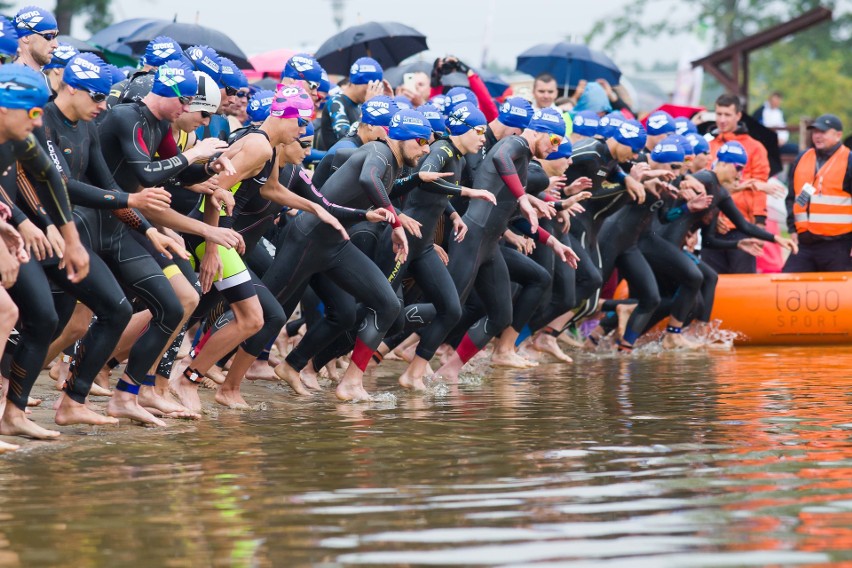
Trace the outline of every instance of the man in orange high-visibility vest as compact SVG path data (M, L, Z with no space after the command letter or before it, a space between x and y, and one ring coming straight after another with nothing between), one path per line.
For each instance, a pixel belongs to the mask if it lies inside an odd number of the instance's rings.
M792 237L798 239L799 253L789 257L784 267L784 272L832 272L852 270L850 255L852 248L852 170L850 149L843 145L842 123L837 116L826 114L819 117L808 127L812 131L813 147L801 154L790 171L787 200L788 226Z

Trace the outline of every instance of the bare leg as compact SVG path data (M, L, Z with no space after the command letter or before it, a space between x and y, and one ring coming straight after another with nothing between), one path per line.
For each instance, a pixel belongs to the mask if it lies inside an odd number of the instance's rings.
M216 402L231 409L247 410L251 407L244 399L240 391L240 385L247 371L256 360L254 356L247 353L241 347L235 355L225 380L223 384L218 388L215 397Z
M88 307L81 303L77 303L70 320L59 336L50 345L45 361L45 366L56 358L63 350L72 345L86 334L92 319L93 313Z
M166 426L165 422L156 417L139 404L137 395L117 388L107 407L107 415L117 418L126 418L138 422L160 426ZM128 384L132 384L129 378L125 376L121 379Z

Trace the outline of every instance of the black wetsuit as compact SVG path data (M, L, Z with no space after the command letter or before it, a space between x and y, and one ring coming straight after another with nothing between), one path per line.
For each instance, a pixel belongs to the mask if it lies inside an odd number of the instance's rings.
M578 302L587 302L585 308L575 316L575 320L596 311L601 288L604 283L601 273L601 262L598 244L598 233L606 217L613 214L622 206L628 202L624 182L626 175L616 160L612 157L606 144L592 138L579 142L573 149L572 163L566 172L566 186L583 176L592 179L591 198L583 202L585 211L573 217L570 232L575 242L581 246L574 251L580 256L576 277L576 298Z
M68 278L58 266L58 258L54 257L41 263L33 258L20 266L16 283L7 291L20 310L20 336L11 358L7 399L19 409L24 410L33 385L41 370L51 341L58 325L58 316L51 298L51 291L45 273L51 274L57 283ZM43 226L42 215L58 227L73 221L72 211L66 188L60 174L47 154L38 143L33 134L22 141L10 141L0 145L0 184L3 188L3 200L14 207L13 223L16 225L28 218ZM18 190L17 179L18 175L17 164L21 165L33 185L25 184L26 191L33 193L25 199Z
M360 119L361 113L360 106L344 94L340 93L329 98L323 111L321 119L320 134L317 148L321 150L328 150L338 141L348 135L352 124Z
M142 187L160 186L182 174L187 183L196 183L208 177L201 166L190 166L183 154L178 154L168 121L157 119L142 102L115 105L99 125L99 134L105 162L116 183L126 192L136 192ZM94 235L111 235L102 245L120 254L122 268L133 272L127 277L137 283L135 292L152 313L151 323L133 347L125 373L135 384L142 384L148 371L183 318L183 308L162 269L171 264L176 264L189 282L195 284L197 280L189 263L176 259L170 261L156 251L146 239L141 239L128 232L126 227L117 224L111 216L100 214L88 220ZM165 159L154 161L155 152ZM131 239L136 241L136 246L130 244Z
M333 165L335 161L335 156L339 150L345 150L357 149L363 145L361 139L357 134L348 135L335 142L328 150L324 156L315 167L312 178L314 186L321 189L324 184L334 171Z
M487 189L496 195L497 205L481 200L471 200L463 218L468 227L468 233L461 243L451 241L449 247L449 270L461 302L466 302L474 287L487 312L485 318L466 333L458 352L465 362L491 339L512 323L512 294L508 269L498 242L518 208L517 201L524 193L528 167L532 154L527 141L519 136L510 136L496 143L478 169L474 183L475 187ZM452 329L436 320L421 331L421 343L431 346L440 344Z
M349 241L344 240L338 232L311 213L301 213L290 224L288 239L278 252L274 263L262 280L282 303L294 297L298 300L311 276L320 273L327 275L338 286L364 304L368 312L366 320L360 331L352 360L363 370L370 357L395 319L399 309L399 303L392 289L378 267ZM328 200L344 207L362 209L372 206L392 209L386 190L398 176L399 166L389 146L382 142L373 142L363 146L325 183L322 193ZM316 351L326 346L318 344Z

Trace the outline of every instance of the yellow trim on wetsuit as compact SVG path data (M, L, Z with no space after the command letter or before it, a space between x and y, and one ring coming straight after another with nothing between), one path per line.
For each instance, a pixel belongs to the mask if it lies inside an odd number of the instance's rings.
M171 280L170 279L178 274L182 274L180 268L175 264L170 264L162 269L163 272L167 279Z

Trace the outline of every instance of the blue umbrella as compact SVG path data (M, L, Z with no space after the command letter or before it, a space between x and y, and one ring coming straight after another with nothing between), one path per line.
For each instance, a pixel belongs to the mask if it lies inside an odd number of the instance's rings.
M618 67L609 57L602 53L591 49L585 45L561 42L554 44L540 44L533 47L520 54L517 58L516 70L535 76L544 73L548 73L554 77L559 85L567 90L576 86L581 80L593 81L597 79L605 79L612 85L617 85L620 80L621 72Z
M498 74L480 69L477 73L484 83L490 94L493 98L501 97L509 86L510 86L508 82Z

